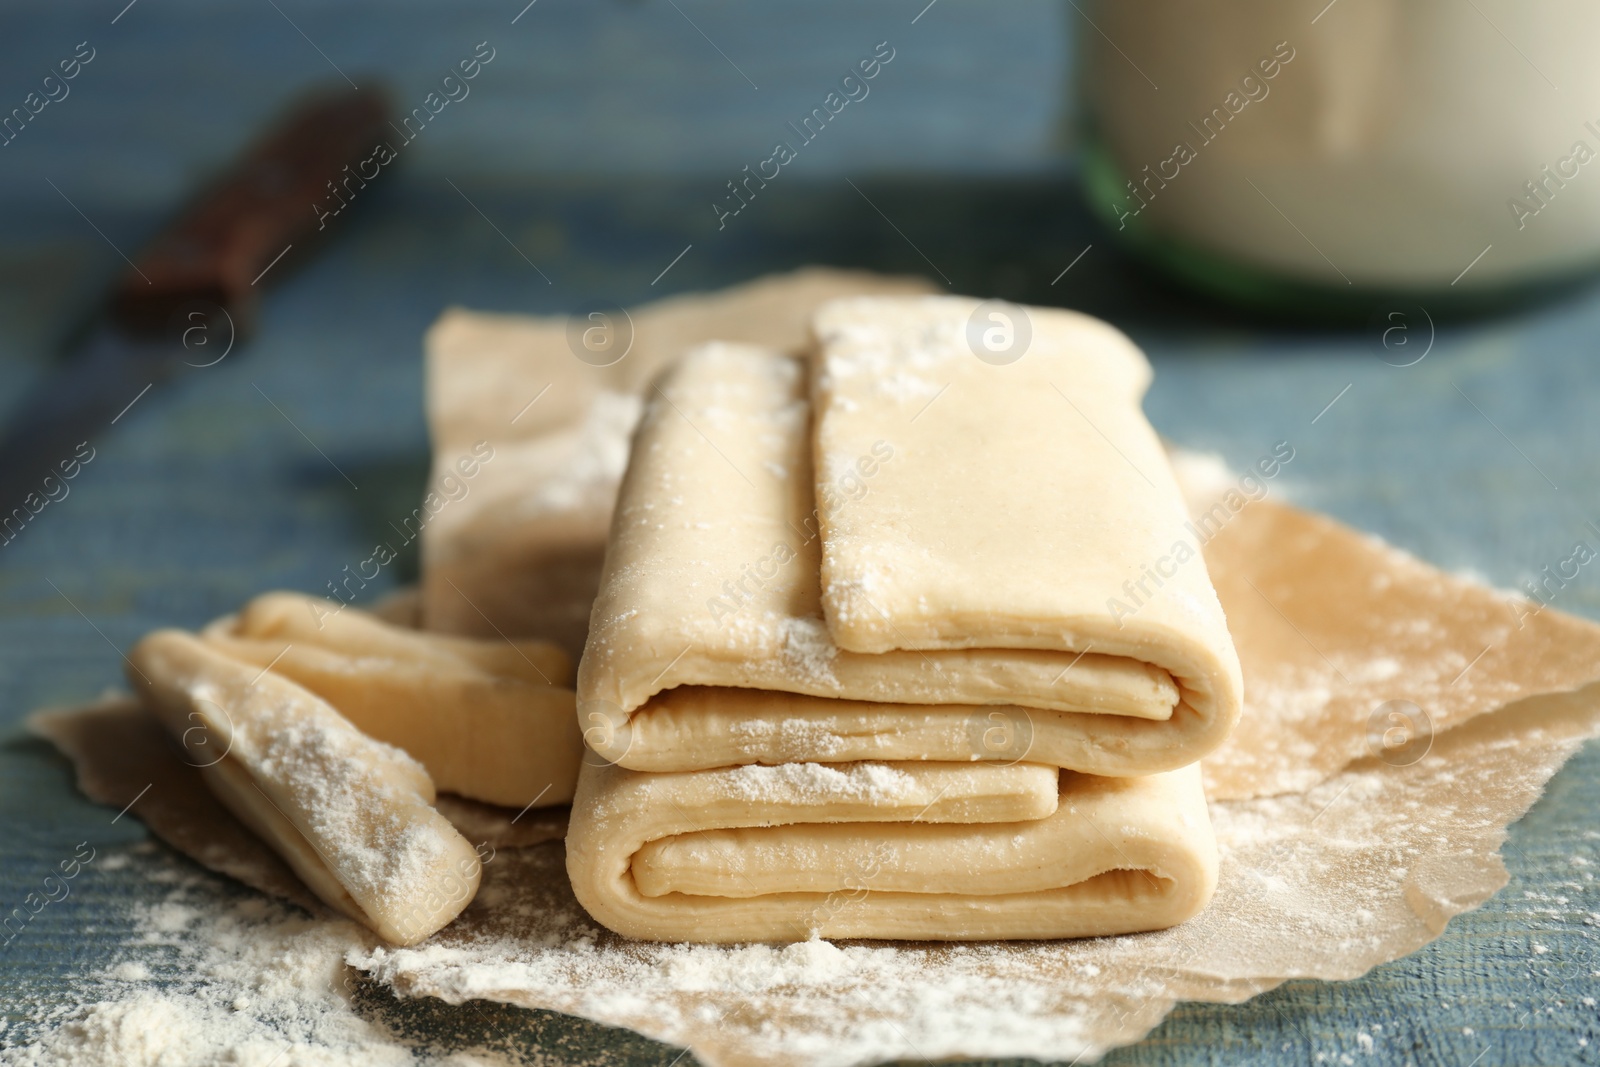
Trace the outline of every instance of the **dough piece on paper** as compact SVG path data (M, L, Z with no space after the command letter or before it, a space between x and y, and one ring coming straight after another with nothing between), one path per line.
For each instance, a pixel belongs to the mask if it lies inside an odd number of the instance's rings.
M558 641L575 656L581 649L603 558L605 534L627 457L627 438L639 409L639 394L664 365L694 345L720 338L798 352L810 344L810 315L826 301L851 294L930 292L927 280L824 268L807 268L708 293L683 294L636 307L621 318L610 308L613 330L632 334L625 356L610 366L593 366L575 357L566 316L532 317L448 309L426 336L427 414L434 451L432 486L465 483L465 494L439 494L447 503L419 523L423 543L422 618L427 629L483 636L543 636ZM481 441L494 451L472 479L463 479L459 466Z
M567 866L578 901L601 924L633 938L717 943L803 940L809 937L968 940L1051 938L1115 934L1170 927L1200 912L1217 884L1217 858L1197 766L1131 780L1063 774L1036 765L887 763L843 765L797 764L655 775L586 763L568 836ZM1032 799L1043 810L1039 787L1058 792L1053 811L1028 819L975 820L972 803L984 795L1010 809Z
M1222 675L1212 681L1218 700L1204 700L1203 680L1184 703L1168 671L1137 659L1079 648L976 648L860 654L836 648L821 614L820 540L813 500L851 493L863 509L900 460L894 429L867 447L874 464L860 471L862 492L842 482L814 490L804 363L768 350L715 343L696 350L662 378L642 420L616 514L606 567L579 676L579 713L588 743L607 759L638 769L689 769L721 762L780 762L794 758L966 760L1030 758L1093 773L1125 776L1168 770L1193 761L1220 742L1237 715L1237 673L1225 629L1214 652ZM811 754L769 745L789 723L841 715L867 716ZM878 747L903 722L902 713L930 722L926 749ZM997 748L989 724L998 706L1015 731ZM1179 632L1167 662L1179 662L1195 635ZM879 708L843 707L841 701L873 701ZM722 743L742 730L738 753Z
M349 608L334 614L339 605L315 598L279 592L258 597L237 614L215 621L201 635L208 644L233 658L289 678L325 700L366 735L403 749L424 764L438 789L484 802L518 809L569 803L583 747L570 688L548 684L544 679L568 680L570 668L564 652L542 641L485 640L402 630Z
M929 297L844 299L824 306L814 320L820 352L812 364L815 466L822 549L822 607L835 645L858 653L979 648L1029 648L1119 656L1158 667L1181 685L1184 708L1228 722L1237 719L1241 685L1236 653L1163 447L1139 406L1152 374L1142 354L1122 333L1097 319L1065 310L1008 306L993 314L1015 317L1018 352L1009 363L981 358L969 336L985 311L975 298ZM896 455L858 501L833 489L863 475L862 459L885 437L895 442Z
M434 787L424 768L400 750L365 737L325 702L289 680L232 659L189 634L168 630L147 635L128 655L128 678L146 704L191 753L203 753L205 782L228 809L276 851L320 899L398 944L415 944L449 923L475 896L482 870L477 853L433 807Z
M200 864L270 896L287 901L317 915L331 913L278 854L215 799L198 764L211 760L203 744L187 752L139 702L126 694L109 693L96 702L82 706L39 710L25 720L29 731L49 741L73 762L79 790L91 800L138 818L159 838ZM569 812L565 806L524 811L489 805L441 792L435 799L435 809L475 846L486 864L501 849L526 847L564 838Z

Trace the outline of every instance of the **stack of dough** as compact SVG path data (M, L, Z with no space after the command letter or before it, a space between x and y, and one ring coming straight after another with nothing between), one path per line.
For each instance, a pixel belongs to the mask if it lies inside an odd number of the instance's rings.
M581 754L567 657L560 649L541 641L482 641L406 630L335 602L288 593L270 593L208 626L200 636L170 629L149 634L127 655L127 676L147 707L176 739L222 805L274 849L321 900L398 944L415 944L451 922L477 893L482 868L476 851L435 807L436 787L481 801L527 809L570 801Z
M1151 370L1132 342L1104 323L1062 310L1005 308L1021 358L993 359L980 342L989 308L960 297L837 300L818 311L809 361L750 346L710 345L692 351L651 390L623 485L578 682L578 714L588 746L568 836L568 867L577 897L600 923L629 936L707 942L835 937L971 939L1104 935L1168 927L1203 909L1216 882L1216 854L1196 761L1224 740L1242 706L1239 664L1164 451L1140 408Z

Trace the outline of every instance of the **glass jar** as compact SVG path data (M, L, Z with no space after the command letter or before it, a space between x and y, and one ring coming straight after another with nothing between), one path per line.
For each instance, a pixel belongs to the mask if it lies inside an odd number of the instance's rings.
M1543 290L1600 266L1600 65L1591 54L1600 38L1600 3L1576 0L1071 0L1076 26L1079 92L1083 115L1082 176L1091 207L1125 243L1156 263L1206 288L1260 305L1370 305L1374 293L1471 306Z

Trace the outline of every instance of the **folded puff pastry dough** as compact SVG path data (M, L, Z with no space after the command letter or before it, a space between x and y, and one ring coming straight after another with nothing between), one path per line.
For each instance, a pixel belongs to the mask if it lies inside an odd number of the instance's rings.
M977 358L966 339L976 300L929 297L852 299L826 305L815 319L820 351L808 363L749 346L709 345L691 353L652 389L623 485L578 682L580 720L593 755L580 777L567 848L577 896L603 924L636 936L725 941L809 935L938 938L1077 936L1163 927L1189 917L1209 899L1217 863L1195 761L1222 741L1240 713L1239 665L1162 448L1138 406L1151 374L1139 350L1110 326L1071 312L1026 308L1032 339L1022 359L1000 366ZM1171 556L1179 540L1193 551L1155 578L1144 564Z
M434 807L434 784L423 767L404 752L363 735L323 700L285 678L230 657L188 632L164 629L145 636L126 656L127 676L144 703L186 751L185 760L197 768L221 803L279 854L320 899L393 942L407 946L422 940L452 921L477 893L482 867L476 851Z
M977 301L922 297L860 299L826 304L816 320L823 351L811 365L748 346L711 345L695 351L652 390L623 486L578 682L579 715L590 745L610 761L638 770L673 770L808 758L969 760L998 754L973 751L968 723L987 708L1004 705L1032 737L1030 759L1099 775L1137 776L1190 764L1222 743L1242 706L1238 660L1163 450L1138 406L1151 374L1140 352L1114 328L1072 312L1028 308L1034 338L1024 358L1003 367L980 362L965 345L964 326Z
M559 648L541 640L485 640L411 630L390 624L366 612L315 597L283 592L259 595L238 613L213 621L200 636L212 649L294 681L321 698L370 738L400 747L426 767L437 789L483 802L522 809L568 803L572 797L583 744L575 721L570 662Z

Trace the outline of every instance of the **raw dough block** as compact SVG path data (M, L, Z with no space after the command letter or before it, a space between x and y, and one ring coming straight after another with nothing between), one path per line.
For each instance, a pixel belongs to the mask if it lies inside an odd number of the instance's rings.
M1143 775L1191 764L1221 744L1238 718L1242 698L1238 660L1166 456L1138 406L1151 374L1140 352L1113 328L1075 313L1032 308L1032 347L1011 366L984 364L966 348L962 329L976 301L929 297L861 299L827 304L816 318L823 351L812 363L749 346L713 345L697 349L658 383L644 413L620 496L578 683L579 716L591 748L627 768L661 770L795 759L1018 759L1018 737L1030 759L1097 775ZM984 723L1002 708L1015 736L999 746ZM1144 576L1151 563L1185 556L1159 583ZM816 746L807 758L786 741L799 730ZM910 714L921 724L914 737L893 743Z
M485 802L519 809L569 803L573 794L583 744L575 716L570 661L558 647L543 641L484 640L406 630L331 601L289 593L271 593L255 598L240 613L215 621L202 635L208 644L231 657L293 680L323 699L368 736L403 749L425 765L438 789Z
M697 942L796 941L816 936L922 940L1027 939L1110 935L1176 926L1206 906L1217 883L1217 855L1197 766L1138 779L1114 779L1059 772L1041 765L918 763L790 764L662 774L585 764L567 836L568 868L577 898L598 922L630 937Z
M824 936L903 938L1029 938L1118 933L1172 926L1202 909L1215 885L1216 858L1196 761L1224 741L1242 705L1239 663L1165 453L1139 407L1151 373L1141 353L1112 327L1067 311L1009 309L1028 318L1032 341L1021 359L1003 365L979 359L967 339L977 300L911 296L833 301L814 318L819 350L809 361L742 344L696 348L651 389L622 486L578 682L578 713L589 747L568 836L568 866L579 900L605 925L634 936L710 941L771 940ZM1182 558L1152 577L1150 563Z
M435 786L422 766L398 749L366 737L323 700L288 679L224 655L193 635L168 629L148 635L128 654L128 680L201 771L213 793L230 811L277 851L319 898L395 943L410 945L422 940L450 922L474 898L482 865L473 847L432 807Z

